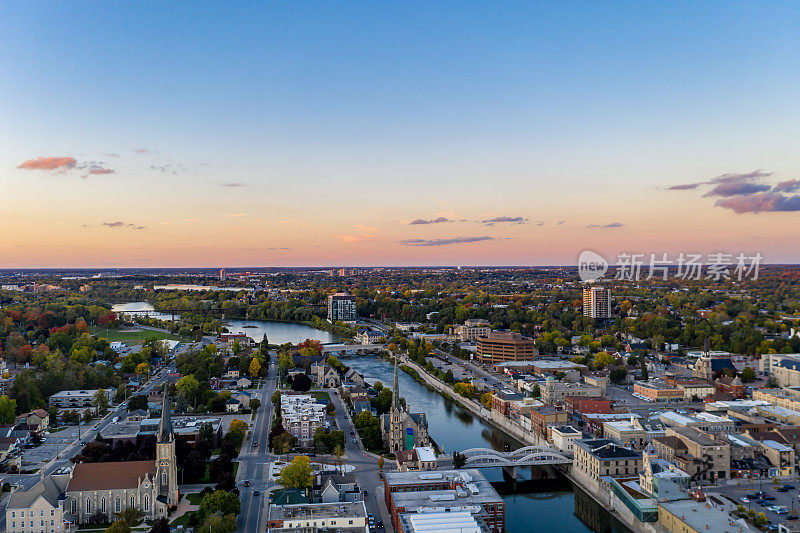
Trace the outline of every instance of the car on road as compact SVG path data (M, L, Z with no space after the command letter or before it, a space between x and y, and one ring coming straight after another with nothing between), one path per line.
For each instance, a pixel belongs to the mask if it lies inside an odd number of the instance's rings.
M384 525L382 521L378 521L377 524L377 528L382 530L383 528L384 530Z
M794 490L796 487L794 485L788 484L784 484L782 488L784 488L788 490Z
M354 437L352 440L353 444L357 444L357 441Z
M260 496L260 491L258 490L254 490L253 493L253 495L257 497Z
M798 519L798 515L794 514L789 514L786 518L786 520L790 520L791 521L796 520Z
M252 444L252 448L253 446L254 448L258 446L258 442L253 442Z
M250 485L250 481L249 480L245 480L244 482L244 486L247 487L251 486Z

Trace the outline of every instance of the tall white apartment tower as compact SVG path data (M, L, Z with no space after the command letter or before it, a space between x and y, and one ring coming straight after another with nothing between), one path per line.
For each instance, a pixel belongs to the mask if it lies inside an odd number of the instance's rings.
M583 315L598 319L611 318L611 305L610 290L604 287L595 286L583 289Z

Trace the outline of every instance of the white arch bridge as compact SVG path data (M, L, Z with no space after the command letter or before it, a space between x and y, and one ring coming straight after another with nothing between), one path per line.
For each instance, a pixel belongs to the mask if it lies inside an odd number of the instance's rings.
M492 467L510 467L567 464L573 463L571 458L552 448L544 446L527 446L513 451L505 452L484 448L478 448L468 449L461 452L466 458L465 467L479 468Z

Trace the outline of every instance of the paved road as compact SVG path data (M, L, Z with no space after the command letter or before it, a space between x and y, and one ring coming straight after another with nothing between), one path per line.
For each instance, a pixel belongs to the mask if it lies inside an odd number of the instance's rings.
M365 452L341 398L331 390L331 398L336 410L335 417L339 428L345 432L346 463L355 467L355 476L359 487L367 492L365 499L367 512L373 515L377 521L383 521L387 531L392 532L391 524L384 506L380 504L379 497L382 492L383 483L379 478L378 459L373 455ZM387 462L383 469L393 469L394 465Z
M277 458L268 453L268 438L274 406L270 400L276 388L277 364L275 355L270 360L270 370L256 396L262 402L252 427L251 438L243 443L242 450L238 460L240 464L237 476L237 485L240 491L241 513L237 520L237 531L248 532L259 532L259 525L267 492L273 485L268 479L268 464ZM250 482L250 487L243 486L246 480ZM257 496L253 495L256 490L261 493ZM258 445L253 448L253 442Z

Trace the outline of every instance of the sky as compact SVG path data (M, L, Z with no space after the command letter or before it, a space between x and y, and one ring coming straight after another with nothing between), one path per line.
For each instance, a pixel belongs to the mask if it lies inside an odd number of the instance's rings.
M574 264L582 250L593 250L613 261L618 254L761 253L766 263L800 263L800 3L785 2L240 2L34 2L0 3L0 267L182 267Z

